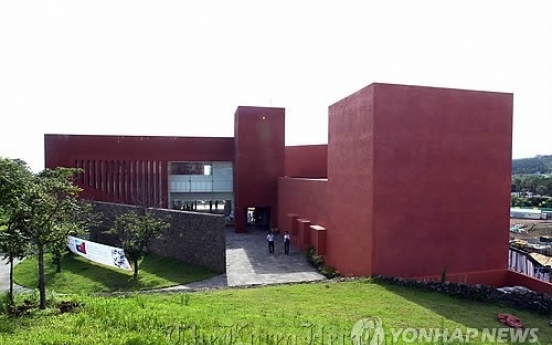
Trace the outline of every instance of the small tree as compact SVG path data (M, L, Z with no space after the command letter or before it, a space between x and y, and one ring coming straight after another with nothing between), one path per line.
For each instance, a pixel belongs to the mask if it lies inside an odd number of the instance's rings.
M10 264L9 285L9 290L8 294L9 298L9 303L12 307L14 304L14 282L13 275L14 261L17 259L21 260L25 256L31 251L31 248L29 240L28 229L26 226L24 218L15 215L15 217L11 217L4 229L0 229L0 250L5 252L3 259L7 259L7 264Z
M13 160L4 158L0 158L0 251L5 253L4 258L10 266L10 275L9 304L14 305L13 282L13 268L15 259L22 259L30 250L29 217L29 211L26 202L29 195L30 186L33 176L26 163L20 160Z
M522 180L522 179L518 177L514 177L512 181L512 183L515 187L515 191L517 192L517 196L519 197L521 196Z
M68 168L58 168L54 170L47 169L35 176L34 180L31 186L30 198L27 203L30 209L29 218L30 237L38 257L38 268L39 282L38 286L40 295L40 309L45 309L46 305L46 301L44 267L44 257L45 249L50 246L56 246L63 238L64 244L66 240L64 229L71 220L74 211L76 207L78 194L81 190L78 186L74 185L73 177L76 170Z
M21 257L32 250L38 257L38 263L40 302L40 308L44 310L46 303L44 268L44 253L46 248L58 248L66 245L67 235L75 230L80 224L75 222L75 217L79 217L77 196L81 189L74 185L73 176L77 169L59 168L53 170L47 169L37 175L33 174L25 163L18 160L0 159L0 210L3 215L0 226L0 249L6 252L13 271L13 262L17 257ZM13 302L13 274L10 278L10 302Z
M117 216L113 226L107 233L118 235L119 240L126 253L134 265L134 278L137 278L139 269L139 260L148 252L148 248L153 240L162 237L162 232L170 226L168 222L157 218L150 210L142 210L142 215L135 212L128 212Z
M546 186L542 185L540 185L536 187L536 191L538 195L543 196L545 196L547 194L547 190Z
M53 262L56 266L56 272L60 273L62 269L62 260L64 252L67 250L67 240L68 236L75 236L87 233L91 227L97 226L102 223L100 220L101 214L93 211L93 207L90 202L83 200L78 200L78 201L69 205L70 209L63 222L56 225L57 226L56 231L52 231L52 239L49 248L51 250L53 257Z

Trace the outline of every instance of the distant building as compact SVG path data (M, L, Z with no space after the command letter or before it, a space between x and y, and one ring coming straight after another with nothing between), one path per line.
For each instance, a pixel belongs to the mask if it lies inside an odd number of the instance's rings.
M514 208L510 208L510 218L525 219L543 220L547 219L547 213L544 212L538 209L528 209Z

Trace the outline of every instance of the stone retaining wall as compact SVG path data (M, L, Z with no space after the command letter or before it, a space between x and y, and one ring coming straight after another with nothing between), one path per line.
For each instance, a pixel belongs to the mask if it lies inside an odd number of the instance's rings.
M206 267L218 273L224 273L226 269L226 233L224 217L220 215L162 209L147 209L162 219L167 219L171 226L163 234L162 239L154 240L148 249L153 253L160 256L173 258L183 262ZM103 213L104 219L103 225L90 230L89 240L114 246L121 246L116 236L103 232L111 228L117 215L138 209L136 206L101 202L93 202L95 211Z
M504 292L496 288L480 284L472 285L457 283L443 282L421 281L410 280L397 277L388 277L379 275L373 277L373 281L395 285L411 287L438 292L474 301L485 301L498 303L516 308L534 311L545 315L552 316L552 296L548 294L529 291L520 291Z

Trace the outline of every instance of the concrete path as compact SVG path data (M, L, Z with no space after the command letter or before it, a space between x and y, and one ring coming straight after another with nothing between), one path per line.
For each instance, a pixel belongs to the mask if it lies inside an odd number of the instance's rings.
M209 279L189 284L160 289L155 291L183 291L209 289L227 287L259 285L278 284L296 282L306 282L322 280L326 278L318 273L306 260L305 254L291 246L290 255L284 255L283 234L275 235L275 254L269 254L266 239L267 231L251 229L246 233L237 234L229 228L226 235L226 250L227 270L226 274L213 277Z
M227 243L226 247L227 261L227 280L229 286L233 286L312 281L324 279L306 260L306 255L291 246L290 255L284 255L283 235L275 235L275 253L269 254L266 238L267 232L260 230L250 230L250 232L242 234L237 234L233 232L227 232Z
M8 261L3 259L4 254L0 253L0 293L9 292L9 284L10 266L8 263ZM21 286L14 284L14 292L16 293L24 291L30 291L30 290ZM21 261L15 259L14 263L15 265Z

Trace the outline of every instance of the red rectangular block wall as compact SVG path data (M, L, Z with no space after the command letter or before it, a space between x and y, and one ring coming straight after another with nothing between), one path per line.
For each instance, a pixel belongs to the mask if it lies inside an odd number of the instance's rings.
M413 86L374 84L373 161L373 240L373 273L401 276L439 275L446 267L448 274L507 269L509 231L509 214L511 175L512 114L513 98L511 94Z
M327 178L327 145L312 145L308 146L289 146L285 148L285 177L308 178Z
M326 262L330 265L334 266L345 275L372 275L373 237L373 228L374 224L373 209L374 177L373 140L375 133L373 95L373 87L369 86L329 107L328 177L327 188L327 209L330 219L327 226L329 230Z
M331 106L329 110L328 177L328 202L329 224L327 262L345 274L362 275L382 274L409 277L438 275L446 268L449 274L504 270L507 264L511 164L512 113L512 94L399 85L373 84Z
M278 223L280 227L282 232L286 232L286 231L292 236L296 236L297 232L297 225L296 220L298 219L298 215L296 214L290 213L288 214L287 215L287 219L284 221L280 221L279 219Z
M245 107L239 106L235 112L234 147L234 204L235 228L236 232L244 232L246 223L246 211L248 207L262 207L271 209L270 220L271 225L275 226L277 222L277 181L278 177L284 176L285 146L285 109L281 108L257 107Z
M545 293L552 295L552 283L546 282L526 275L521 273L510 270L508 270L506 276L507 286L523 286L528 288L536 292L540 292Z
M312 223L327 226L329 217L327 206L327 180L317 180L293 178L278 178L278 224L281 233L285 231L289 231L292 237L292 243L296 244L298 234L295 220L298 218L308 219Z
M296 220L297 224L298 235L297 236L299 240L298 242L299 244L300 249L305 250L310 246L310 228L311 222L307 219L302 219L300 218Z
M310 238L312 246L315 248L316 252L320 255L326 255L326 239L327 233L326 229L318 225L311 225L310 228Z
M376 84L374 90L374 139L373 143L374 161L373 173L374 193L374 272L402 276L416 276L438 274L446 267L449 274L468 272L507 269L510 192L512 155L512 94L411 86Z

